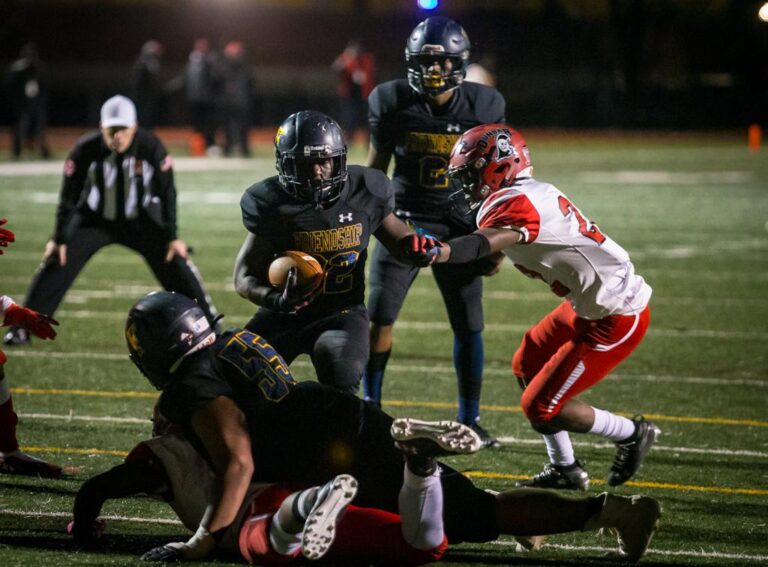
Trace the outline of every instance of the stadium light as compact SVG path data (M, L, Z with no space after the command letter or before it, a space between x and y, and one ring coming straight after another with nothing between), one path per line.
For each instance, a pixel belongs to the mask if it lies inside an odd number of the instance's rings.
M760 8L758 12L758 16L760 20L764 22L768 22L768 2L765 2Z
M417 4L421 9L431 11L438 7L439 0L417 0Z

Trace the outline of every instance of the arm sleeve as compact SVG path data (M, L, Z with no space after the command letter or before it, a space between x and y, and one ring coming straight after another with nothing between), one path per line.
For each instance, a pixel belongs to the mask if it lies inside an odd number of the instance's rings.
M449 241L451 252L447 263L465 263L473 261L486 256L490 253L490 244L488 240L484 235L477 233L473 233L468 235L456 238Z
M65 163L59 201L56 214L56 220L53 237L54 241L59 244L65 244L79 223L79 215L77 211L77 207L80 196L84 190L84 186L90 164L88 157L84 155L82 146L78 144L69 154Z
M173 167L173 162L164 145L155 137L153 141L152 158L152 165L155 169L154 178L154 183L156 184L157 194L160 199L162 204L163 228L168 242L178 238L177 225L177 194L175 186Z
M478 228L508 228L516 230L522 234L522 238L518 243L523 244L529 244L537 239L540 229L540 215L535 207L525 195L519 194L508 198L486 211L482 211L478 218Z

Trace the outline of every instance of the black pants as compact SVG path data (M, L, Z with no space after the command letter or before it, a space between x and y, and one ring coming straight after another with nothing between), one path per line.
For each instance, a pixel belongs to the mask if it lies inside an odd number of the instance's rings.
M213 322L216 311L204 289L197 269L191 260L184 260L176 255L169 263L165 262L168 242L152 225L147 227L147 223L133 222L120 226L104 222L77 227L67 246L67 260L64 266L59 265L58 255L54 255L41 263L32 281L25 300L25 306L45 314L52 316L75 279L93 255L108 244L121 244L141 254L164 289L177 292L196 300L204 311L209 321Z
M310 306L294 314L276 313L264 308L259 309L247 324L245 328L264 337L289 364L302 353L309 354L316 371L319 382L332 386L341 391L356 394L369 354L369 322L365 306L359 305L337 312L321 315L312 313Z

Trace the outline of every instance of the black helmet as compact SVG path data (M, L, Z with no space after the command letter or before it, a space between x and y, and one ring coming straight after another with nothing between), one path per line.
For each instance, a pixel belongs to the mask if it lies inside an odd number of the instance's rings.
M159 291L150 293L138 301L131 309L126 322L125 335L131 360L156 388L162 390L169 383L172 374L179 366L186 356L212 345L215 341L216 335L200 306L190 298L174 292Z
M338 199L348 175L346 161L347 149L341 128L332 118L320 112L314 111L302 111L289 116L279 127L275 136L276 166L279 173L279 181L290 194L324 208L329 206ZM329 179L318 180L314 179L312 166L316 161L332 158L332 172Z
M441 16L434 16L426 19L417 25L409 36L405 51L405 58L408 68L407 74L410 86L422 95L434 96L457 87L464 79L470 53L470 41L464 29L454 20ZM439 63L441 71L430 71L435 62Z

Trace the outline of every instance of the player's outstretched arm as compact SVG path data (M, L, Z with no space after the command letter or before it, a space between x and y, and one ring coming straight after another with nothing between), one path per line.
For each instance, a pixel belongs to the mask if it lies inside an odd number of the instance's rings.
M374 232L374 236L388 249L393 256L406 263L421 267L427 266L434 262L440 252L440 243L432 237L417 234L407 225L393 213L390 213L382 222L378 229Z
M482 228L477 230L471 234L459 237L442 244L441 255L436 259L436 263L467 263L501 251L520 242L522 237L520 232L513 229Z
M121 464L84 482L75 498L73 517L67 528L77 544L87 546L92 545L104 535L105 522L97 520L104 502L110 499L121 498L141 493L151 494L160 491L167 481L163 470L156 465L148 462L131 462Z
M59 324L56 320L46 315L41 314L34 310L20 306L7 296L0 296L0 316L3 326L9 326L18 327L26 329L35 336L42 339L54 339L58 333L52 327Z

